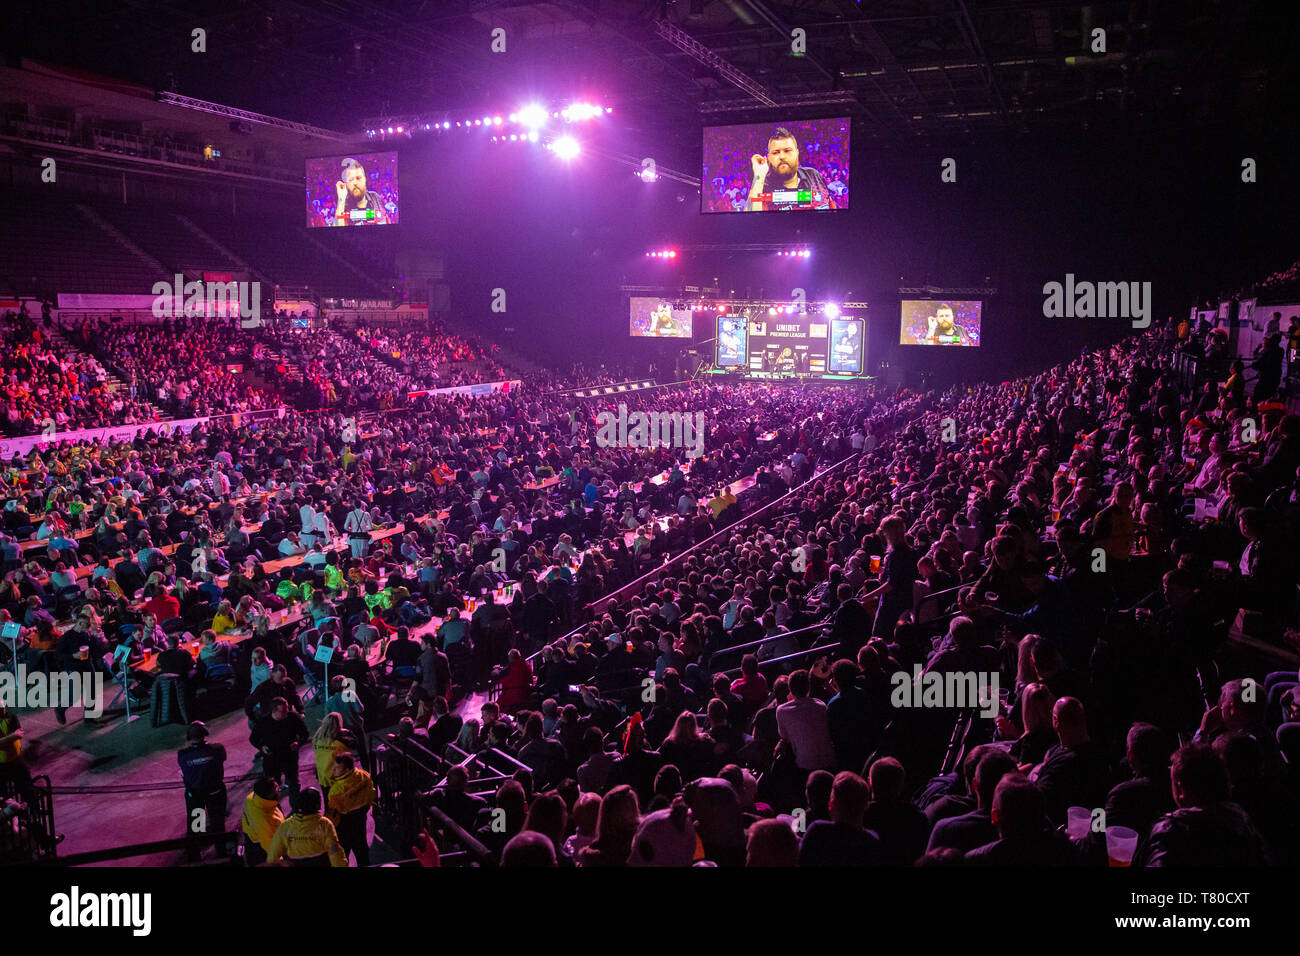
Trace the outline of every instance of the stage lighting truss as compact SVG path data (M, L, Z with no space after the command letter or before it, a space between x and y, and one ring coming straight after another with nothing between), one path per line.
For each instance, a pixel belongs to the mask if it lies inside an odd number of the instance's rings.
M804 259L812 255L812 246L800 246L797 250L780 243L680 243L672 247L683 253L733 253L750 252L794 255L798 252L805 253ZM660 167L658 171L662 174L664 168Z
M947 287L922 286L918 287L900 287L897 293L901 296L911 296L920 298L941 297L951 298L972 297L987 297L997 294L998 289L989 287Z
M417 134L431 134L487 127L496 129L513 127L514 141L538 142L536 133L543 128L590 123L613 113L613 107L589 102L576 102L561 106L548 107L537 103L531 103L507 113L492 112L483 115L457 116L446 112L370 118L363 123L366 138L383 140L393 136L402 136L408 139ZM506 132L505 140L510 142L510 132Z

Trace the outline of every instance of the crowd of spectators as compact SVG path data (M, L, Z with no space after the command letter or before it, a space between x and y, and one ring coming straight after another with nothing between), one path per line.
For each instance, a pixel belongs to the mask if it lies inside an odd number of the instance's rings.
M491 357L493 350L483 344L449 332L438 323L431 320L415 328L359 327L354 334L368 345L373 352L395 362L407 375L410 381L420 388L450 387L484 381L500 381L505 375L505 369ZM475 363L472 372L463 363Z
M357 409L392 409L405 405L410 391L500 380L506 372L486 352L458 337L433 329L401 332L363 328L348 331L319 328L276 329L274 340L287 361L300 365L307 390L306 407Z
M1259 288L1272 290L1294 286L1300 286L1300 259L1290 265L1271 274L1259 284Z
M1137 831L1137 862L1155 866L1296 860L1294 767L1300 758L1294 547L1300 503L1300 422L1274 399L1213 383L1189 397L1172 368L1177 329L1171 325L1028 378L937 393L699 384L617 396L630 410L706 410L707 434L698 458L689 447L630 448L602 437L598 414L615 411L614 401L559 399L533 388L478 397L429 396L354 437L339 416L292 415L256 429L216 424L183 436L141 435L131 443L57 448L12 461L0 479L5 504L0 618L19 620L31 665L74 666L73 645L104 661L129 632L139 637L129 657L172 643L178 619L211 646L241 627L253 631L257 676L279 664L275 695L286 697L296 677L318 682L314 649L324 641L343 651L362 709L326 705L345 723L403 716L394 745L498 751L521 766L515 780L478 797L454 774L427 796L506 864L1055 864L1106 860L1105 837L1065 835L1070 808L1104 809L1110 826ZM993 714L946 698L925 709L900 706L897 678L921 672L1004 688ZM270 613L294 605L306 616L290 634L273 626ZM492 687L480 716L462 721L453 705ZM795 498L726 534L737 520L794 487ZM370 645L389 637L379 668L365 666ZM1280 670L1248 648L1261 646L1292 664ZM402 534L371 544L374 531L402 523ZM264 566L275 557L301 558L272 573ZM947 746L964 725L957 765ZM471 596L482 601L462 622L459 610ZM82 588L76 566L96 565ZM18 537L45 542L23 554ZM507 829L488 823L504 808Z
M84 324L69 331L67 338L83 351L96 355L118 372L130 399L150 402L177 419L242 412L276 407L281 401L273 392L253 386L240 372L231 371L229 365L243 365L251 356L249 339L228 322L192 317L142 325L130 325L108 322Z
M89 319L64 331L71 350L50 339L48 320L43 328L25 314L7 313L0 335L3 344L4 416L0 425L6 435L35 435L43 431L114 426L260 410L291 402L305 409L385 410L405 406L410 391L499 381L514 374L498 361L496 347L448 332L437 323L394 329L365 327L352 330L302 327L279 315L258 334L247 333L224 321L189 318L140 325ZM596 383L546 372L538 380ZM287 378L288 364L301 367L302 387ZM282 360L273 364L267 357L272 348L279 350ZM109 383L110 370L122 380L119 388Z
M1109 857L1146 866L1289 864L1300 850L1297 810L1296 532L1300 522L1300 422L1269 395L1257 400L1224 390L1206 407L1187 404L1172 369L1173 325L1030 378L886 406L849 470L806 491L791 520L751 525L599 607L599 619L531 657L513 654L500 675L497 705L458 729L457 748L504 753L526 767L494 792L471 794L455 773L427 797L508 865L1106 865ZM973 708L940 696L930 708L910 709L899 692L919 671L949 679L982 676L1005 692ZM1095 827L1070 828L1072 809L1133 840L1116 850ZM398 733L437 750L448 730L437 725ZM507 832L487 826L493 808L506 808ZM946 418L957 424L955 441L940 438ZM958 761L946 748L964 725Z
M50 339L48 327L26 315L7 312L0 327L0 377L3 381L4 420L3 428L5 435L30 435L50 431L57 432L155 420L156 411L132 396L113 391L107 384L109 374L94 357L69 352Z

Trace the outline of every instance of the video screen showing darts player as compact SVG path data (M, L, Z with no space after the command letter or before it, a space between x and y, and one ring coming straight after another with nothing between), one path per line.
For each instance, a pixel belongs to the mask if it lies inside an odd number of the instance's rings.
M683 329L673 314L671 306L666 304L661 304L652 314L649 328L647 335L652 336L679 337L683 336Z
M818 170L800 164L800 148L796 136L786 127L776 127L768 137L766 155L756 153L751 156L753 175L747 211L758 211L804 209L834 209L838 208L825 179Z
M967 345L971 344L971 338L967 330L955 321L953 308L946 303L940 305L933 316L926 317L927 326L925 340L929 344L952 344Z
M344 158L340 165L340 179L335 183L336 201L333 225L340 226L367 224L389 224L389 217L378 192L368 189L365 169L359 161L353 158Z

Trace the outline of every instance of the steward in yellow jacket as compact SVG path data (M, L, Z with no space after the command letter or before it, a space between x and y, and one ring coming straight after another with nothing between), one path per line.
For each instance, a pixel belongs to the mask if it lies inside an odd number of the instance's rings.
M274 835L284 819L279 803L276 782L269 778L260 778L245 800L242 821L244 860L246 865L253 866L266 862Z
M367 842L367 817L370 806L375 802L376 789L370 776L366 771L356 768L354 759L350 753L336 756L332 770L332 779L328 795L328 816L336 823L338 836L345 856L350 853L356 856L358 867L369 867L369 848Z
M329 790L327 816L337 823L340 818L356 811L369 808L374 803L376 796L376 789L369 773L356 767L350 754L336 758L335 767L335 774Z
M276 829L268 854L268 862L273 863L285 858L294 866L324 866L347 867L347 859L339 842L334 824L321 814L322 800L320 791L315 788L308 788L300 792L295 802L295 812Z

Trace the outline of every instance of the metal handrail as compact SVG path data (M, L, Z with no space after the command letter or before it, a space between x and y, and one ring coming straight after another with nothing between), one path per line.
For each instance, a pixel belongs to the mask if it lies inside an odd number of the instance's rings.
M827 644L814 646L801 651L760 662L760 667L766 667L791 661L815 653L826 653L837 650L842 646L842 642L835 642ZM721 673L729 676L734 674L739 675L740 668L733 668Z
M924 596L916 603L915 610L919 612L920 607L928 601L958 592L964 588L972 586L968 584L959 584L954 587L937 592L933 592Z
M801 636L816 630L824 632L830 618L825 618L814 624L796 631L789 631L770 636L744 644L725 647L709 657L710 671L716 673L716 669L712 666L719 656L730 653L748 650L776 640Z
M36 861L41 864L55 866L78 866L124 859L162 852L204 848L238 841L239 833L233 830L228 830L116 847L107 848L60 857L51 857Z
M964 758L965 750L965 742L974 723L974 709L967 708L963 710L957 717L949 743L941 768L941 773L948 773L958 767Z
M464 850L481 865L494 866L496 861L493 853L472 835L453 820L442 810L434 806L425 806L424 811L439 827L449 833L455 842L466 849Z
M861 457L862 452L855 452L840 461L815 474L805 482L728 526L663 563L657 568L646 573L584 608L590 611L593 620L605 606L619 600L627 591L644 585L650 578L659 575L697 550L734 531L741 525L747 525L759 518L768 510L786 501L815 482L824 478L847 463ZM589 620L556 640L569 641L586 629L591 624ZM540 656L540 649L526 658L530 663Z
M635 589L641 587L651 579L660 576L673 566L682 562L696 551L709 545L723 536L733 534L738 525L748 525L759 518L766 512L807 488L848 463L859 458L862 453L855 452L840 461L813 475L808 480L751 513L746 515L674 557L667 560L657 568L646 573L614 592L586 606L585 610L589 610L593 617L601 612L608 604L616 602ZM579 628L564 637L566 639L583 628Z
M489 755L494 755L509 765L513 765L514 770L526 770L531 772L532 768L510 755L495 748L489 748L470 755L465 759L456 764L468 772L473 764L477 763L490 770L495 769L487 765L485 758ZM458 748L459 753L465 753Z

